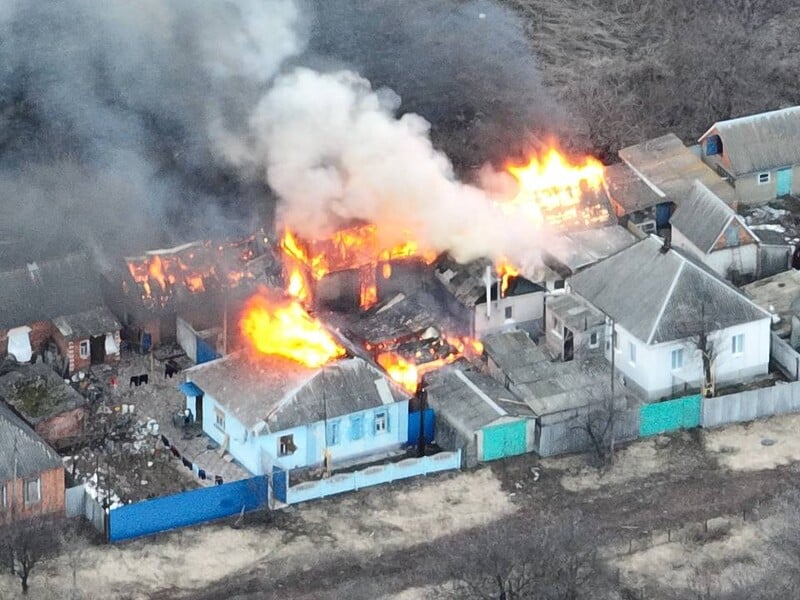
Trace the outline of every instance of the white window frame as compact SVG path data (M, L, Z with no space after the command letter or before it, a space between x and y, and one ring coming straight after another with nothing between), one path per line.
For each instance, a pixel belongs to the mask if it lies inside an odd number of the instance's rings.
M637 348L633 341L628 341L628 360L631 365L635 366L637 358Z
M35 479L27 479L23 480L23 496L25 505L32 505L41 502L42 497L41 494L41 481L38 477ZM36 497L35 499L31 499L29 495L29 485L35 483Z
M670 356L671 369L673 371L682 369L685 365L684 350L683 348L672 349Z
M745 337L744 333L739 333L731 337L731 351L734 356L741 356L744 352L744 345Z
M90 342L89 340L81 340L79 343L79 358L85 359L90 358L91 351Z
M294 442L294 438L293 434L287 434L279 437L278 442L278 453L280 457L293 455L296 452L297 448Z
M758 185L765 185L771 183L771 172L767 171L768 172L761 172L757 174L757 181Z
M226 417L225 412L218 408L214 409L215 418L215 422L214 424L216 428L224 432L225 430L225 423Z
M592 348L597 348L599 345L599 335L597 331L594 331L590 333L589 342L589 347ZM594 341L591 340L594 338Z
M385 434L388 430L388 413L385 411L381 411L375 414L374 427L375 434Z

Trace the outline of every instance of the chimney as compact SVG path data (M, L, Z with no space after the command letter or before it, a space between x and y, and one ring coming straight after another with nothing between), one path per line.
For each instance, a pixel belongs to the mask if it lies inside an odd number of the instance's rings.
M492 267L489 265L487 265L484 275L484 282L486 289L486 312L487 320L491 315L491 288L494 281L494 278L492 274Z

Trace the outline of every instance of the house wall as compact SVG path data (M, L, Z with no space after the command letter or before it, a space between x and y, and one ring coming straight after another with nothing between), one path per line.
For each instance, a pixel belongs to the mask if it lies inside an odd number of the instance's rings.
M90 338L73 338L69 339L65 338L57 328L53 326L53 339L57 346L61 355L67 358L69 366L69 374L88 370L91 365L91 350L86 357L80 357L80 345L82 341L91 342ZM104 364L115 364L120 358L119 352L112 354L106 354ZM117 348L120 348L120 332L118 330L113 332Z
M24 504L23 486L25 480L36 478L34 476L1 482L0 485L5 485L8 502L8 506L4 507L0 506L0 523L7 523L11 521L11 512L12 490L14 501L14 521L25 519L40 515L65 516L65 475L62 466L39 474L41 499L37 503L28 505Z
M690 340L653 345L647 345L634 337L618 324L616 330L618 341L614 366L640 388L646 399L655 400L672 395L687 388L698 389L703 379L701 356L695 345ZM710 339L718 350L713 369L717 385L741 380L768 373L770 346L770 321L768 317L761 320L730 327L711 334ZM684 349L684 366L673 371L671 367L671 353L677 349ZM732 355L731 337L739 334L744 334L744 345L742 354ZM636 345L636 361L634 365L629 359L629 343ZM611 343L606 350L606 356L610 361ZM606 335L611 339L610 330Z
M317 465L323 462L326 443L326 423L321 421L279 432L256 434L247 428L227 410L216 402L214 398L206 394L203 399L203 431L220 445L226 444L227 449L247 470L256 475L265 474L265 463L275 464L286 470ZM336 462L383 452L397 448L406 443L408 432L408 401L403 401L327 420L328 448L335 468ZM291 434L296 448L295 453L285 456L279 456L280 437ZM387 432L375 433L375 414L386 411L388 418ZM362 435L360 439L351 439L355 423L352 417L361 417ZM221 410L225 415L225 431L220 430L216 425L216 410ZM332 443L332 423L339 423L338 442ZM187 407L194 413L194 398L187 400Z
M758 204L765 203L777 197L777 178L776 173L778 169L770 169L770 181L765 184L758 184L758 173L754 173L742 175L735 179L734 183L737 199L741 202L747 204ZM792 169L792 194L800 194L800 165L795 165Z
M683 249L707 265L722 277L728 279L732 268L736 269L744 276L755 276L758 269L758 244L750 243L734 248L723 247L713 250L709 253L705 253L700 250L677 229L673 226L672 235L672 244L676 247ZM747 231L742 228L740 231ZM752 238L747 234L747 238Z
M34 428L37 433L44 438L47 442L57 446L59 441L83 434L86 411L85 407L79 407L72 410L64 412L37 423Z
M490 303L491 313L487 318L486 302L475 306L473 317L472 335L477 338L506 329L520 328L524 329L542 319L544 312L544 291L503 298ZM511 308L512 314L510 319L506 319L505 314L507 308Z
M606 329L605 324L601 323L584 329L571 329L573 336L573 359L581 359L596 355L601 355L605 341ZM561 332L555 332L555 319L559 319L563 323L562 316L549 309L546 316L545 342L550 352L563 360L563 346L564 342L563 331L564 325ZM591 343L591 333L596 333L597 340L595 344Z

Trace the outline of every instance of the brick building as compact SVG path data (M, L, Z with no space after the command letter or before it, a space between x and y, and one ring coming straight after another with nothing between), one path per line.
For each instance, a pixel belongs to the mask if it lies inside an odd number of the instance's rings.
M0 524L26 519L39 515L60 516L65 515L65 475L61 459L54 450L5 404L0 401Z
M12 354L19 363L31 362L37 355L43 357L63 375L84 371L92 364L117 361L119 357L119 323L103 304L98 277L88 256L82 253L73 253L60 258L51 259L38 264L34 262L0 272L0 358Z

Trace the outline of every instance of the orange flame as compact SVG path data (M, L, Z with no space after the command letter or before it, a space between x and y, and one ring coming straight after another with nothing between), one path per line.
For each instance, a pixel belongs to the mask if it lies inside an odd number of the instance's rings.
M506 170L518 180L520 190L516 197L500 205L505 212L525 216L538 224L545 223L556 226L577 222L582 225L606 222L609 217L607 208L600 204L584 205L584 196L585 192L596 192L600 190L603 182L604 170L603 164L593 157L585 157L582 162L571 162L555 148L551 148L543 157L532 156L526 165L509 165Z
M310 296L309 290L304 277L299 268L295 267L290 274L287 289L288 296L295 298L301 302L305 302Z
M263 354L280 355L312 368L319 367L334 359L345 355L345 351L319 321L311 317L296 300L271 300L264 295L258 294L249 299L240 322L241 332L256 351Z
M520 271L508 262L503 259L497 263L496 268L497 274L500 278L501 287L500 294L501 299L505 297L509 287L511 278L516 277L520 275Z

